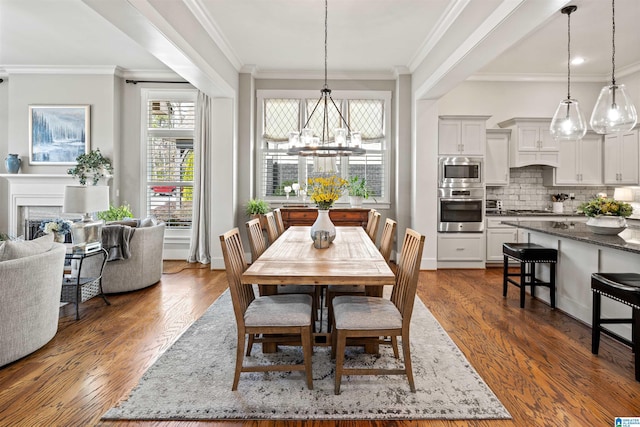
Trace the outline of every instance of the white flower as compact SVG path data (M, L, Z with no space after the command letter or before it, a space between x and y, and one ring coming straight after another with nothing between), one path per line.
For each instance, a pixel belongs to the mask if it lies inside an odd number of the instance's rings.
M55 232L59 230L58 224L55 222L47 222L45 226L45 233L49 234L53 232Z

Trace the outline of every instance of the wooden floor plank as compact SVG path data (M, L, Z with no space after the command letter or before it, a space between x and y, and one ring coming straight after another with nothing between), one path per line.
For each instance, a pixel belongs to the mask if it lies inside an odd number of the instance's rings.
M292 421L166 422L100 422L100 416L130 393L144 373L215 300L227 287L225 273L195 264L167 261L161 283L143 290L110 296L111 307L97 297L81 305L79 321L75 321L72 305L62 307L58 333L51 342L33 354L0 369L0 426L76 426L95 425L115 427L139 426L184 427L208 426L303 427L452 426L498 427L531 425L554 426L581 426L612 425L615 416L640 416L640 383L633 379L634 357L629 348L603 336L599 357L590 354L591 332L590 328L540 301L527 297L525 309L520 309L516 288L512 288L507 299L502 298L501 269L422 271L417 291L422 300L512 415L514 420L375 422L355 421L335 422L331 421L299 422Z

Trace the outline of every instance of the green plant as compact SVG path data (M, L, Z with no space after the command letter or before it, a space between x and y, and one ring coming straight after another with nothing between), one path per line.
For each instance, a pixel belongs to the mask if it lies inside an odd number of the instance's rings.
M246 212L247 216L258 214L265 214L270 211L270 207L268 203L261 199L256 198L254 199L250 199L247 204L246 208Z
M6 241L11 240L10 236L7 234L0 232L0 241Z
M117 221L121 220L125 218L132 218L133 215L130 209L130 205L125 203L119 207L116 207L110 204L109 210L97 213L97 217L105 221Z
M349 196L360 197L365 198L363 199L368 199L370 195L370 191L367 185L364 177L362 178L356 175L349 179L348 186Z
M615 216L627 217L631 215L634 210L630 204L612 199L599 197L593 199L578 206L577 210L584 213L587 217L595 217L600 215Z
M100 179L105 176L105 173L113 174L113 168L110 160L102 155L99 149L97 149L84 154L79 155L76 159L77 165L73 168L68 170L67 173L79 179L80 184L86 185L88 178L91 178L92 185L96 185Z

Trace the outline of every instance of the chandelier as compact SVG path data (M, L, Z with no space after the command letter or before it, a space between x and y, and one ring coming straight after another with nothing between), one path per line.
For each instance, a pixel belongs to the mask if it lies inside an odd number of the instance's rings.
M361 133L351 129L332 97L327 82L327 19L328 13L327 0L325 0L324 46L325 52L324 75L324 85L321 91L321 95L307 119L301 131L293 131L289 133L289 147L287 154L292 155L322 157L331 157L357 155L363 155L367 152L362 147ZM308 125L321 104L323 105L322 130L317 134ZM342 126L333 130L333 138L330 138L328 113L331 105L337 112Z
M608 134L618 132L631 130L635 125L637 121L637 112L626 91L625 85L616 83L615 72L615 0L612 0L612 67L611 84L603 87L597 100L591 115L590 124L594 131L599 134Z
M557 140L572 140L581 139L586 134L587 128L586 122L580 109L578 101L571 98L570 89L570 75L571 53L570 46L571 40L570 19L570 15L577 10L577 6L571 5L561 9L561 13L567 15L567 53L568 57L567 64L567 98L561 101L555 113L550 126L550 134Z

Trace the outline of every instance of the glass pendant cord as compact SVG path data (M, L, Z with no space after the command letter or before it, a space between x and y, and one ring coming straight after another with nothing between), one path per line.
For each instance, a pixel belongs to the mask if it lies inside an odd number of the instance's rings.
M324 85L321 91L321 95L308 117L302 129L306 129L321 102L323 103L324 108L322 120L322 137L319 144L315 146L310 146L301 142L299 136L294 137L294 141L290 136L290 147L287 154L308 156L309 155L328 157L355 155L363 155L366 151L360 147L360 134L352 131L346 120L340 110L331 96L331 90L328 86L328 0L325 0L324 44ZM335 146L331 145L329 139L329 101L339 115L341 123L346 129L351 140L352 146L347 145L346 134L343 137L345 144L340 143Z
M571 23L570 18L571 14L577 10L577 6L573 5L564 7L560 12L567 15L567 99L561 101L553 117L550 127L550 133L555 139L572 140L577 140L582 138L586 133L586 122L580 108L578 101L571 98Z
M615 34L616 30L615 15L615 0L612 0L612 51L611 62L612 66L611 79L611 84L606 86L602 89L594 107L590 121L591 126L596 133L603 134L607 134L631 130L637 122L637 112L626 91L625 85L616 83L615 72Z

